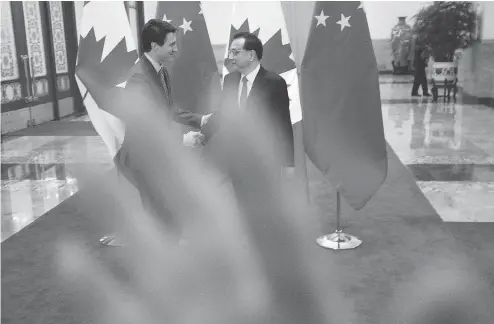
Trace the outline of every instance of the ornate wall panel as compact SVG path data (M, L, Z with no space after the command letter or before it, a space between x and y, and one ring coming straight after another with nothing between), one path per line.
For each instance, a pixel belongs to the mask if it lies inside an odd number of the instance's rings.
M19 71L17 57L17 53L15 44L13 24L12 18L11 5L9 1L5 1L1 3L1 55L2 59L1 70L2 81L15 80L19 78ZM3 101L3 87L2 89L2 103Z
M40 10L39 2L35 1L23 1L23 7L26 35L26 39L29 56L34 59L32 60L34 75L35 77L44 76L47 74L46 67L45 52Z
M2 84L1 87L1 103L3 104L16 101L22 99L21 86L20 82L12 82L10 83Z
M63 16L62 3L61 1L49 1L50 8L51 22L52 27L53 47L55 59L55 66L57 74L64 73L68 73L68 66L66 46L65 33Z
M49 86L48 79L44 78L40 78L42 79L37 79L34 81L34 85L35 95L38 97L43 97L49 95Z
M68 75L65 75L61 76L57 76L57 90L60 92L66 91L70 90L70 80Z

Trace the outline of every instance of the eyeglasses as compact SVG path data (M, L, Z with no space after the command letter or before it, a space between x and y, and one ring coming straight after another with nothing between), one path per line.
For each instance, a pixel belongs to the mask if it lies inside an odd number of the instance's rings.
M242 49L238 50L234 49L230 49L228 52L228 56L229 55L235 56L239 54L241 52L246 50Z

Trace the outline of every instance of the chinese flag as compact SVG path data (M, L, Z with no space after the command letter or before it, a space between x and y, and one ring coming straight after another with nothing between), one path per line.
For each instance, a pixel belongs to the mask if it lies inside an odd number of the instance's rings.
M196 1L187 2L183 1L159 1L155 17L169 22L178 27L177 38L178 52L171 73L174 103L179 107L193 112L204 113L216 110L221 89L220 79L217 66L200 2Z
M360 2L318 1L314 6L307 44L301 66L300 77L301 100L303 111L303 120L304 142L307 154L318 169L335 185L339 186L340 193L354 209L359 210L369 201L385 180L387 173L387 156L382 117L378 71L365 12Z

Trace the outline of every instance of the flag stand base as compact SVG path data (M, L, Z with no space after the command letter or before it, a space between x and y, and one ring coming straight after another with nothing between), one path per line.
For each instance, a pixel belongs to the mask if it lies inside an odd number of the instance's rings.
M342 250L353 249L361 245L362 241L357 238L357 237L343 233L341 231L337 231L332 234L323 235L317 239L317 243L322 247L329 249L338 250Z
M362 241L356 237L342 232L339 223L341 206L340 205L340 200L339 185L337 191L336 203L337 207L337 228L335 232L331 234L327 234L320 237L316 240L318 244L322 247L335 250L342 250L353 249L361 245Z

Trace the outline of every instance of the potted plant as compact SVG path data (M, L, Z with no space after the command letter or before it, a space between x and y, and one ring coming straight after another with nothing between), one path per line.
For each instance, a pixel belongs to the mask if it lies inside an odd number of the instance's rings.
M432 76L433 86L447 82L455 83L456 87L458 68L458 51L466 48L475 40L476 24L476 5L472 2L465 2L461 1L455 2L441 2L435 2L423 8L414 16L415 20L413 30L416 37L416 42L428 49L433 59L432 70Z

